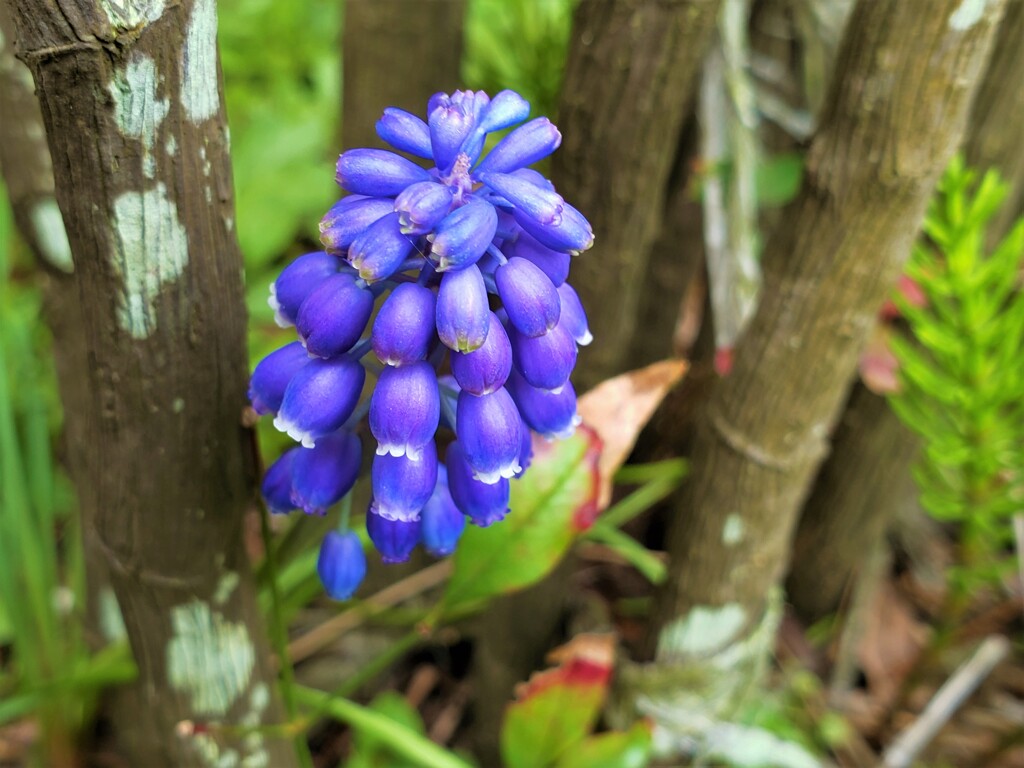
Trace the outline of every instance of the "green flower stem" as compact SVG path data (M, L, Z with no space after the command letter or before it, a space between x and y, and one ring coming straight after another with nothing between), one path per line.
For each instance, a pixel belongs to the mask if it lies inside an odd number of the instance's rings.
M681 482L682 476L678 475L651 481L631 493L612 506L599 517L601 523L607 527L618 528L630 521L659 501L665 498L673 492Z
M354 729L369 734L386 743L392 751L422 768L472 768L471 764L412 730L385 716L343 698L332 698L330 694L301 686L297 686L294 691L301 706L322 711L333 718L346 723Z
M271 599L269 620L271 637L278 660L280 679L280 687L286 712L289 720L295 720L298 712L295 691L294 672L288 654L287 627L283 618L282 603L279 587L277 565L273 539L269 523L269 512L264 508L260 510L261 530L265 553L265 562ZM304 735L300 733L293 738L294 747L300 764L306 768L313 768L313 762Z
M653 480L673 478L682 479L688 473L688 465L685 459L673 458L641 464L628 464L621 467L615 474L614 479L616 484L642 484Z

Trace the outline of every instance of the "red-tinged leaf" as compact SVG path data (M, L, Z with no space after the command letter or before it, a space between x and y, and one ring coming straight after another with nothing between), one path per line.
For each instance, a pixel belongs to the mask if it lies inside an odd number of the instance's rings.
M651 758L652 741L651 726L646 722L639 722L628 731L607 733L587 738L568 752L557 764L557 768L643 768L648 765Z
M900 385L898 373L899 363L889 344L889 338L892 332L890 326L880 323L876 327L861 355L859 363L859 370L862 381L868 389L876 394L884 395L900 392Z
M601 441L592 430L582 426L572 438L551 442L535 436L534 457L528 471L511 485L510 513L506 519L485 529L469 526L463 535L453 559L453 572L443 599L446 610L456 612L493 596L518 590L538 581L550 572L573 542L592 522L597 511L598 473L598 458L601 452Z
M611 678L614 655L614 638L610 635L584 635L576 636L550 656L559 663L556 667L533 675L528 682L518 687L515 700L507 709L501 735L501 750L506 768L542 768L549 766L570 753L589 735L601 711Z
M681 379L688 367L686 362L680 359L669 359L609 379L599 384L579 399L578 409L584 423L596 431L604 445L599 466L601 484L597 510L606 508L611 498L613 476L629 456L639 434L665 396Z

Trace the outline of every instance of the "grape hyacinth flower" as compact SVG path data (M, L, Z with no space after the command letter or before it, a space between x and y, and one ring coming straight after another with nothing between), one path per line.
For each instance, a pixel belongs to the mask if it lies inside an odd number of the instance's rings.
M345 193L319 223L324 250L298 257L272 284L270 302L280 326L294 326L299 339L268 355L255 369L248 394L257 414L272 414L275 426L302 444L286 452L267 472L261 489L270 511L321 514L347 494L358 476L362 459L358 430L367 430L376 443L370 475L371 497L365 524L370 541L388 563L404 561L419 543L439 557L452 553L467 522L486 527L509 515L511 483L525 472L532 454L531 434L553 439L570 436L579 422L570 378L580 347L591 340L583 305L567 281L572 259L593 245L594 235L586 218L559 195L553 184L529 166L549 156L561 143L561 133L546 117L527 120L531 107L520 95L506 89L492 98L478 90L436 94L428 101L426 120L398 108L387 108L375 127L379 137L404 155L376 148L344 151L336 164L336 181ZM365 574L366 562L357 538L348 528L348 501L339 527L324 539L318 569L328 595L341 600L351 595ZM512 128L486 156L483 151L488 133ZM442 452L437 431L453 435ZM367 371L374 385L364 394Z

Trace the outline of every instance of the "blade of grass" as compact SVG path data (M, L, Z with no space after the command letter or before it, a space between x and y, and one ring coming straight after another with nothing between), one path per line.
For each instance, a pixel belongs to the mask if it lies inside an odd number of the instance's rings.
M470 764L422 735L381 714L343 698L333 698L327 693L298 685L295 690L298 702L305 708L321 710L332 718L346 723L354 729L372 735L387 744L390 750L414 764L423 768L473 768Z

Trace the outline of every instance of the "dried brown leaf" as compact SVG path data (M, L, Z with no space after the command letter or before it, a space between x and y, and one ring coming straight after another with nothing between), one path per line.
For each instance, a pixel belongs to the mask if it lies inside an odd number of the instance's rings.
M580 398L578 409L583 421L599 435L604 446L598 465L601 482L598 507L604 509L611 499L613 475L627 459L641 430L651 417L665 396L680 380L688 368L687 362L681 359L668 359L609 379L599 384Z

